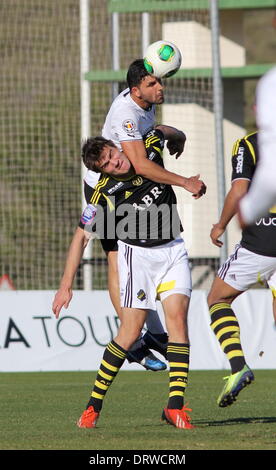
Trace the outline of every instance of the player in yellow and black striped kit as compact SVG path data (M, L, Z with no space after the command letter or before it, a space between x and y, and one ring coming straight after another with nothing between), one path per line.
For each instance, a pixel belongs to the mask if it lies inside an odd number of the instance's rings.
M95 428L105 395L123 364L129 349L140 333L146 319L148 310L155 308L156 299L160 298L163 306L169 337L167 348L167 358L170 368L169 396L167 406L161 415L164 420L178 428L185 429L193 428L184 403L184 395L187 383L189 364L189 345L187 315L192 285L188 258L184 242L180 236L181 224L175 207L176 199L171 186L151 181L136 175L129 160L111 143L100 137L95 139L90 139L83 145L83 160L87 167L92 169L95 161L95 168L106 173L95 189L92 202L84 212L70 247L62 280L53 304L53 310L57 318L62 307L70 302L70 292L73 280L84 249L84 240L92 232L104 226L104 235L108 236L102 217L101 207L104 209L103 219L118 213L124 202L128 203L131 215L126 233L118 227L122 220L115 217L115 225L119 241L118 262L120 281L122 314L121 323L117 335L106 348L102 360L87 407L78 421L78 426L82 428ZM149 157L159 164L163 164L161 157L164 139L161 132L151 131L146 137L145 143ZM196 199L202 196L206 190L204 183L197 176L187 178L187 187ZM154 206L158 209L165 205L165 219L160 218L158 210L151 213ZM142 224L135 218L139 212L146 214ZM152 215L152 230L148 225L148 214ZM167 229L165 237L161 228Z
M130 170L130 176L123 179L106 174L101 176L88 205L80 221L80 227L90 231L97 230L105 240L114 237L131 245L148 247L162 245L176 238L182 230L180 221L176 207L176 196L171 186L152 181L135 174ZM162 132L158 130L147 132L144 140L149 159L163 167L162 153L164 145L164 138ZM119 223L125 216L116 216L116 223L111 229L117 228L117 234L113 230L107 234L108 226L106 220L111 214L124 204L129 211L127 221L128 229L125 235L125 227ZM155 218L154 212L156 207L163 207L169 207L169 211L159 212ZM99 206L104 210L104 216L99 220L95 217ZM97 139L100 146L106 142L102 137ZM93 214L93 224L90 218L89 214ZM93 170L97 171L97 161ZM145 217L141 217L141 212L145 213ZM104 172L106 167L101 167Z
M254 380L254 375L246 363L240 339L240 327L236 316L232 308L232 302L242 293L258 282L267 282L275 296L276 290L276 281L275 277L276 269L276 208L272 208L266 216L261 218L243 230L241 240L235 250L220 268L211 288L208 298L208 303L211 316L211 326L221 346L229 361L231 368L231 373L218 399L219 406L224 407L232 404L241 390ZM216 246L220 247L223 243L218 239L223 233L231 219L236 213L239 199L247 192L254 175L259 156L257 140L259 135L255 132L236 141L233 147L232 160L232 187L227 195L219 222L213 226L211 233L211 239Z

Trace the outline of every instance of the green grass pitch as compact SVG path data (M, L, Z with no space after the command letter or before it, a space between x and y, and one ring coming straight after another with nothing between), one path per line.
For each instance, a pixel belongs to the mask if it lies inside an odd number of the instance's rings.
M191 371L185 400L193 410L192 419L196 427L192 430L179 430L160 421L162 409L166 404L168 389L168 372L130 371L121 371L107 394L102 412L96 429L79 429L75 424L88 400L96 372L51 372L29 373L1 373L0 395L1 411L1 421L0 450L58 450L169 450L276 450L276 370L256 370L255 375L255 382L241 392L236 403L225 409L218 408L216 399L223 385L222 378L227 375L227 371Z

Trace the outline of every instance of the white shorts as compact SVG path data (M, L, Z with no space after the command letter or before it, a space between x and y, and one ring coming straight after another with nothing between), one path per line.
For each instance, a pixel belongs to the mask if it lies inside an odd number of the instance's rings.
M118 243L118 264L120 284L121 307L148 309L156 310L156 300L159 299L162 301L171 294L179 293L190 297L192 288L191 276L188 259L188 256L183 239L180 238L176 240L160 246L148 248L137 246L133 246L120 241Z
M229 257L219 270L218 275L222 280L234 288L240 291L245 291L258 282L262 284L274 282L274 287L276 287L276 278L275 274L276 270L276 257L263 256L252 252L244 248L238 244L235 248L235 252L229 256Z

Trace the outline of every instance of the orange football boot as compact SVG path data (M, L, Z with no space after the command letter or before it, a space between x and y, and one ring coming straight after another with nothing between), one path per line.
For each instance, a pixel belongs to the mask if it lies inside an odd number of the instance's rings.
M192 411L191 409L184 406L183 407L182 409L174 409L164 408L163 411L162 416L162 420L164 420L169 424L181 429L193 429L195 426L192 425L190 416L185 412L188 411Z
M82 414L77 423L77 426L80 428L95 428L96 426L97 421L99 417L100 412L95 412L93 406L89 406Z

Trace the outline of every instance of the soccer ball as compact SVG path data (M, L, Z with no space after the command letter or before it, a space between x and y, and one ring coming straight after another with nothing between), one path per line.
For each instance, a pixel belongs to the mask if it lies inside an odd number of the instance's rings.
M182 59L181 53L176 45L168 41L161 40L154 43L150 44L146 50L144 57L144 64L147 71L151 74L158 78L164 78L169 77L175 74L179 69L181 65Z

